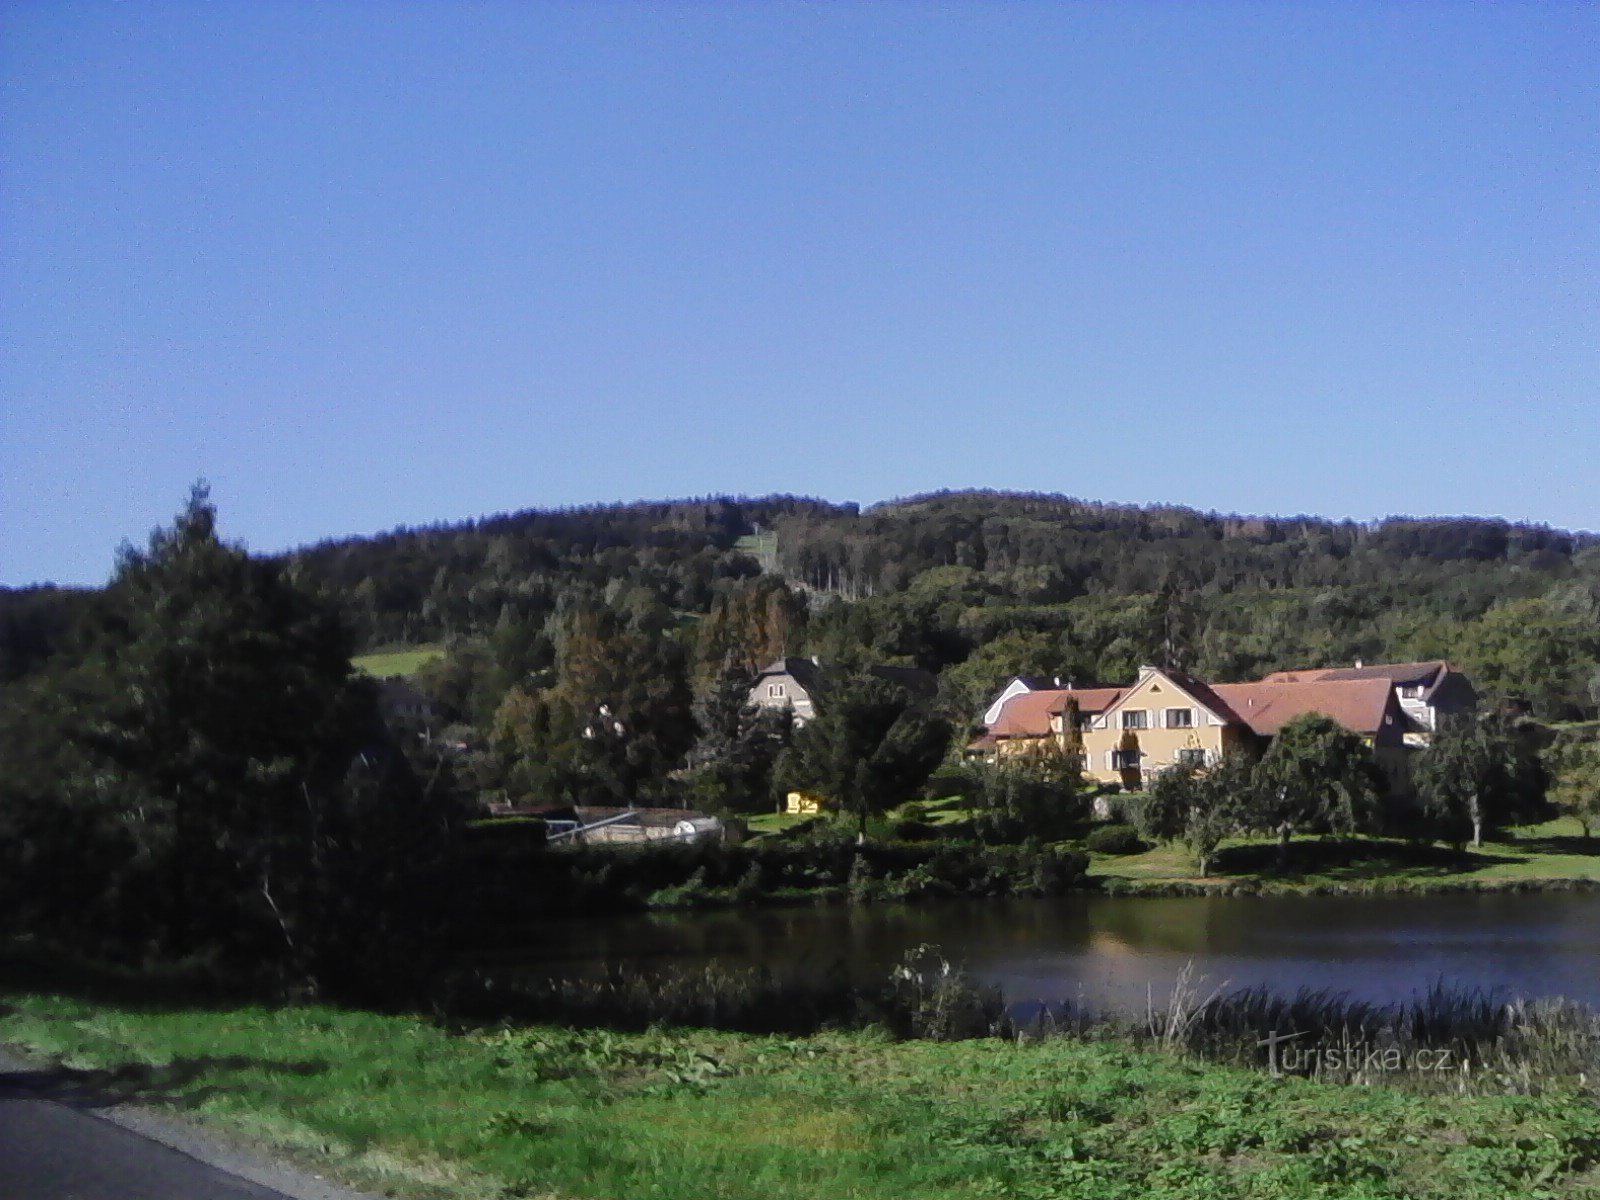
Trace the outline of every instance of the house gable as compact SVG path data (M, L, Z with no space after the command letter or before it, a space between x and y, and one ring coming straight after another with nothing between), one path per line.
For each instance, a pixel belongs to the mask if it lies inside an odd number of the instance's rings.
M1190 728L1204 725L1215 728L1228 725L1234 721L1233 714L1206 694L1210 689L1176 673L1153 667L1141 667L1139 681L1102 712L1092 727L1097 730L1112 730L1125 727L1123 719L1123 713L1140 711L1150 714L1146 728ZM1192 726L1168 725L1166 719L1169 711L1185 709L1193 710Z
M789 657L777 660L762 670L757 676L747 696L747 703L752 706L773 709L790 708L797 723L804 723L815 715L814 701L820 677L820 667L810 659Z

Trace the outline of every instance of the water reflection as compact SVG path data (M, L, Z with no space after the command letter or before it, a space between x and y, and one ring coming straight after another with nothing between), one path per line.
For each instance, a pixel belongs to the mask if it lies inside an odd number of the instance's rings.
M718 962L734 966L762 964L822 971L841 967L859 978L881 977L910 947L932 942L982 980L999 984L1013 1001L1076 999L1119 1007L1142 1006L1149 988L1160 997L1190 960L1209 986L1265 985L1288 992L1307 985L1380 1001L1404 1000L1440 981L1527 996L1564 995L1600 1006L1600 893L1349 897L1249 897L1119 898L1088 895L1029 901L959 901L923 906L836 906L654 915L553 924L543 928L520 967L539 975L584 976L615 962L646 970Z

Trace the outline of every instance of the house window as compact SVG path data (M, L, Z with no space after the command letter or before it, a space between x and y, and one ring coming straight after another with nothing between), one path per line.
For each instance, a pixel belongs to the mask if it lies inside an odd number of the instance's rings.
M1148 728L1148 710L1125 710L1122 714L1122 728L1140 730Z
M1203 768L1206 764L1206 752L1202 749L1182 749L1177 752L1176 759L1177 766L1189 768Z
M1188 708L1174 708L1166 710L1165 715L1166 728L1173 729L1187 729L1193 727L1193 710Z
M1111 752L1111 769L1120 771L1135 770L1139 769L1141 754L1136 750L1116 750Z
M769 684L767 692L769 698L784 698L786 694L786 688L784 684Z

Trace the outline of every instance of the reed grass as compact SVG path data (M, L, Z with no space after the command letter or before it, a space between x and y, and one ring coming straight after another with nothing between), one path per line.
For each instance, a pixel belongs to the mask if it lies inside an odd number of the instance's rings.
M497 982L481 977L458 981L447 1007L462 1022L549 1022L632 1031L666 1027L688 1027L757 1034L800 1036L826 1031L880 1029L901 1040L953 1041L988 1038L1029 1041L1065 1038L1135 1045L1213 1063L1306 1076L1333 1083L1388 1084L1419 1090L1533 1094L1552 1086L1600 1087L1600 1014L1583 1005L1560 999L1523 999L1442 982L1403 1003L1380 1004L1325 990L1302 989L1288 995L1265 988L1207 987L1187 965L1165 995L1149 994L1143 1013L1122 1012L1064 1000L1027 1012L1011 1008L998 988L977 983L931 945L912 949L886 979L852 980L841 965L829 970L704 967L650 973L615 965L596 978ZM1291 1062L1277 1065L1266 1047L1270 1037L1295 1046Z

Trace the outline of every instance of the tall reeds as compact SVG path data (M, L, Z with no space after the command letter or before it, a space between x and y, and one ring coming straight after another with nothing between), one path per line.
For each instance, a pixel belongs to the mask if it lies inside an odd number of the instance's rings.
M1081 1001L1041 1005L1025 1016L1009 1007L999 989L977 983L932 946L919 946L883 979L853 979L843 970L700 967L651 973L617 965L593 978L493 982L479 975L459 982L446 1006L452 1016L472 1021L546 1022L634 1030L657 1026L689 1026L755 1033L803 1035L826 1029L879 1027L900 1038L948 1041L987 1037L1027 1040L1058 1037L1121 1041L1214 1062L1344 1083L1385 1083L1422 1089L1533 1093L1556 1084L1590 1087L1600 1081L1600 1013L1572 1001L1508 999L1482 989L1439 984L1405 1002L1381 1004L1326 990L1301 989L1290 995L1264 988L1208 989L1189 964L1162 1000L1152 990L1141 1015L1091 1007Z

